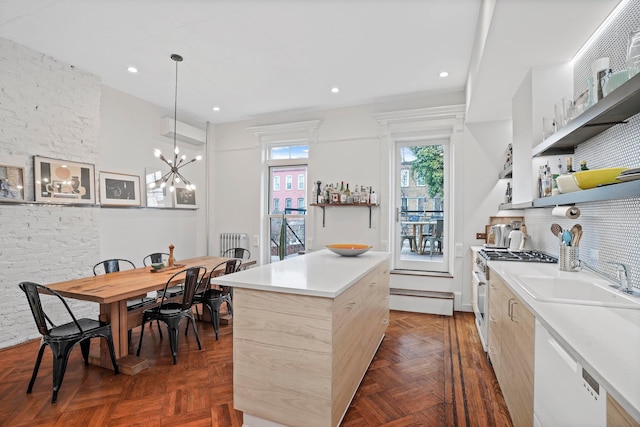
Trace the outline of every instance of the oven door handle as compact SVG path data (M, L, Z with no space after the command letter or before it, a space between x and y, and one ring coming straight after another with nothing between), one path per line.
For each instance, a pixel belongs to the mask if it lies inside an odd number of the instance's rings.
M486 284L486 278L482 277L485 276L476 271L474 271L472 272L473 276L473 280L479 285L477 286L485 286Z

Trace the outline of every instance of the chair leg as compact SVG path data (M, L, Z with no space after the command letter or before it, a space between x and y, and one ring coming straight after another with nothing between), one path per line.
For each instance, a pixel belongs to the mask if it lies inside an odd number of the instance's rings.
M85 366L89 366L88 356L89 358L90 346L90 338L89 338L80 342L81 350L85 364Z
M115 375L119 375L119 367L118 367L115 355L115 351L112 336L109 332L109 335L103 335L103 337L107 342L109 349L111 359L115 374ZM128 331L131 332L131 330Z
M42 341L39 349L38 354L32 375L31 379L28 386L27 392L28 394L32 392L33 385L34 385L42 358L44 350L47 344L43 341Z
M168 329L173 360L173 365L177 364L177 358L178 336L178 326L175 322L171 321L168 324Z
M187 316L188 322L189 320L192 325L193 329L196 340L198 344L199 349L202 350L201 341L200 342L199 336L196 325L195 320L195 318L193 318L193 314L190 315L192 316ZM189 325L187 323L187 331Z
M143 338L145 323L149 320L143 316L143 322L142 320L141 330L138 348L136 354L136 356L140 356L140 351L143 339Z
M60 343L50 344L53 354L53 391L51 403L56 403L58 392L62 384L66 370L69 355L73 347L72 343L68 342L62 342Z

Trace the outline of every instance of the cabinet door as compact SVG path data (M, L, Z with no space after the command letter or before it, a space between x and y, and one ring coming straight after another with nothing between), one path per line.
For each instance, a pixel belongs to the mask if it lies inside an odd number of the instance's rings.
M502 325L504 321L503 316L503 312L502 289L503 285L497 276L495 280L491 279L489 288L488 331L488 354L498 381L501 382L501 347Z
M630 414L626 412L624 408L608 394L607 397L607 427L640 427L640 423L636 422L631 416Z
M514 426L533 426L533 413L534 409L533 402L534 350L535 335L534 337L535 318L523 303L505 286L502 290L505 302L503 308L506 312L506 316L502 331L501 362L501 375L500 384L513 421Z

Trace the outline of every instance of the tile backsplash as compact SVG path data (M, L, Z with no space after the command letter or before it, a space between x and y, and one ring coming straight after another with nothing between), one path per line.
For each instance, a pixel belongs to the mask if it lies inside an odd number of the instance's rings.
M615 281L615 266L610 262L619 262L627 265L630 283L640 289L640 197L626 199L578 204L582 215L575 221L551 216L551 208L537 209L529 209L525 211L525 221L532 245L537 249L558 256L559 252L558 238L550 232L551 223L559 223L563 228L569 228L578 222L583 228L583 235L580 245L580 260ZM619 124L586 142L579 145L573 154L574 166L585 160L590 169L621 166L628 167L640 167L640 114L632 117L625 123ZM575 64L574 69L574 94L586 90L588 78L591 74L591 62L600 57L609 57L613 72L625 69L627 39L630 32L640 28L640 0L632 0Z

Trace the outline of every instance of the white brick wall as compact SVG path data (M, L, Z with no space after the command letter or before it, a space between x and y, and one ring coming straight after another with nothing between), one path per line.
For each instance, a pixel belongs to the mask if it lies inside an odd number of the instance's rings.
M27 200L33 200L33 155L95 164L98 160L99 143L101 81L98 77L6 39L0 39L0 163L23 167L25 171L25 191ZM90 275L92 266L100 256L99 236L100 215L97 207L79 207L33 204L0 204L0 293L0 348L14 345L39 336L24 295L17 286L20 281L29 281L44 284ZM69 300L77 316L97 317L98 304Z

